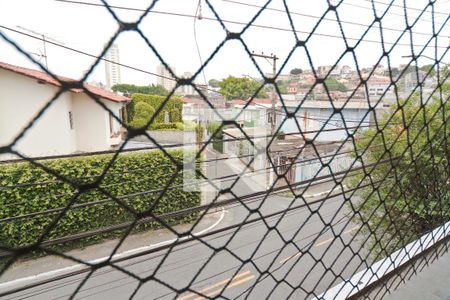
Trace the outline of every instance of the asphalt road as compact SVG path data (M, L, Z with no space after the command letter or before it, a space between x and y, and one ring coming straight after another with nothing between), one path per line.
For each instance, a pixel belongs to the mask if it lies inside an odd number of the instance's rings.
M358 269L362 269L360 256L352 254L357 252L361 255L361 242L356 238L350 243L358 228L355 224L349 223L346 214L348 208L343 204L343 196L338 196L322 202L281 214L195 241L177 245L172 248L118 263L120 270L107 266L89 274L87 273L59 280L15 294L7 296L3 299L66 299L75 293L75 299L127 299L132 296L136 299L173 299L188 300L212 298L235 299L305 299L317 295L351 275ZM227 208L225 221L216 229L284 210L292 203L290 198L273 195L263 201L259 199L242 205L233 205ZM253 189L248 184L252 181L242 180L235 188L237 193L247 193ZM236 172L224 164L219 164L220 175ZM146 280L141 285L134 276ZM326 189L330 186L325 184L315 190ZM302 200L298 200L294 205L303 204Z

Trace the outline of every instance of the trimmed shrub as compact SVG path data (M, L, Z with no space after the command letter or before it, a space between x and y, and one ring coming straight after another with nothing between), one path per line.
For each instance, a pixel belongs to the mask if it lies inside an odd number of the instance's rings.
M44 233L45 239L49 240L134 220L136 216L123 206L127 206L139 214L150 209L154 216L195 206L200 204L200 192L183 190L183 177L183 172L178 173L169 188L159 200L159 191L166 186L177 169L170 159L159 151L120 154L100 183L100 187L107 191L108 196L96 187L79 194L76 188L39 168L28 163L4 164L0 170L0 219L15 217L53 209L65 208L71 204L72 208L63 214L53 229L46 233L46 228L60 215L59 211L44 215L31 216L1 223L0 238L0 245L13 247L29 245L37 241ZM61 175L78 183L88 184L96 181L111 159L112 155L96 155L96 156L54 160L42 162L44 165ZM115 237L121 233L117 231L85 238L70 244L64 244L62 248L67 249L94 243L103 239ZM164 220L170 224L191 222L197 214L191 214L186 216ZM136 226L133 230L141 230L162 227L156 220ZM183 150L168 151L175 160L183 163ZM109 197L109 195L119 199L121 204ZM97 205L88 205L95 201L100 201Z
M212 145L213 149L221 153L223 153L223 127L219 130L221 123L219 122L211 122L207 128L208 134L213 135L212 138Z
M181 111L177 109L172 109L169 114L170 118L170 122L178 122L182 121Z
M166 97L164 96L153 95L143 94L133 94L131 103L128 106L128 114L133 121L135 116L140 117L137 115L138 111L138 104L143 102L153 107L154 111L157 111L161 104L165 101ZM163 109L159 112L154 121L154 123L164 123L164 117L166 112L168 112L170 117L170 122L182 122L182 108L183 104L179 97L171 97L164 105Z
M196 137L196 141L199 143L203 141L204 133L204 127L199 124L200 125L195 126Z
M151 124L148 129L151 130L181 130L183 129L179 129L179 127L177 123L153 123L155 124Z
M145 102L137 102L134 109L135 111L135 119L138 118L148 119L147 120L147 121L154 115L155 111L155 109L149 104Z

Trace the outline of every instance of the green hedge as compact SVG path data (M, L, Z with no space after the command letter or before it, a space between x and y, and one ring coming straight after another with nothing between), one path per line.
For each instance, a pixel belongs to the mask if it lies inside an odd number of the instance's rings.
M151 106L156 112L160 106L166 98L165 96L152 95L144 94L133 94L131 103L128 107L128 114L130 118L130 123L134 118L136 114L136 116L140 113L135 109L140 108L136 105L139 103L145 103ZM167 111L170 118L170 122L182 122L182 108L183 104L179 97L173 96L166 102L162 110L159 112L154 121L154 123L164 123L164 117ZM147 121L148 121L150 116L148 116Z
M212 138L212 145L213 149L221 153L223 153L223 131L224 127L220 128L221 124L220 122L211 122L207 128L208 134L213 135Z
M70 185L65 183L39 168L26 163L1 165L0 171L0 219L67 206L71 198L77 191ZM114 163L100 185L113 195L118 197L145 191L163 189L177 169L170 160L162 152L150 151L152 152L121 154ZM94 229L133 220L134 216L114 201L108 201L100 205L92 205L81 208L69 210L49 233L45 239L53 239ZM21 220L0 223L0 245L7 246L22 246L35 243L57 214L43 216L31 217ZM63 159L43 162L43 164L62 175L82 183L89 183L94 181L111 159L111 155L98 155L98 156ZM152 212L157 215L199 205L201 196L199 191L184 191L182 186L183 182L183 173L177 175L175 180ZM145 211L154 203L158 193L149 193L143 195L123 199L123 202L139 212ZM76 205L109 198L97 189L93 189L78 196L73 204ZM76 243L63 245L65 249L90 244L103 239L120 235L120 231L86 238ZM196 215L192 214L177 219L165 220L172 224L192 221ZM161 227L155 221L137 226L136 230L140 230ZM181 162L183 158L183 151L175 150L169 152L176 160Z

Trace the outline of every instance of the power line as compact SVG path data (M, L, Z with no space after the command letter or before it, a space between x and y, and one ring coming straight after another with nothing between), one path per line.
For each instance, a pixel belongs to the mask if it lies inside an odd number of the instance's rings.
M69 242L96 235L129 228L129 226L134 225L134 226L147 223L153 221L171 218L175 218L200 211L208 210L212 208L218 207L236 202L243 203L247 200L257 197L266 197L270 191L259 191L240 196L239 198L233 197L228 199L188 208L172 212L164 213L156 216L152 215L147 217L143 217L135 221L131 221L99 228L89 231L74 234L42 242L39 246L46 247ZM306 184L321 181L325 179L338 177L342 175L346 176L348 173L362 170L368 167L374 166L385 163L392 163L393 160L398 160L399 156L392 159L387 159L377 163L356 167L326 175L318 176L314 178L272 188L270 193L284 191L299 187ZM4 250L0 250L0 257L9 256L10 251ZM278 213L281 213L302 207L305 205L301 205L294 208L290 208L289 210L283 210ZM326 198L321 201L327 200L327 196ZM361 187L355 188L360 189Z
M241 25L258 28L289 32L294 32L304 34L311 34L308 31L294 30L291 28L284 28L272 26L264 25L252 24L248 24L244 22L228 20L220 18L220 21L215 18L203 16L202 19L210 21L227 23L232 24ZM195 18L195 15L185 14L179 13L175 13L163 11L150 10L148 13L167 15L180 17ZM102 7L106 6L103 4L97 4L78 1L66 0L54 0L54 1L67 3L84 5ZM348 40L360 42L364 42L380 44L379 40L366 39L347 37L344 39ZM148 11L144 9L133 8L120 6L108 5L108 7L116 9L135 11L146 12ZM323 33L313 33L317 36L321 36L325 37L336 38L341 40L344 38L341 36ZM382 43L386 45L407 46L411 46L411 44L403 43L396 43L385 41ZM439 48L446 49L446 46L436 46ZM426 45L414 45L418 47L422 47ZM433 34L429 34L430 38Z
M71 284L74 282L78 282L83 279L74 279L69 282L56 284L54 287L42 289L37 291L33 291L23 294L24 298L23 299L35 296L40 294L45 291L57 289ZM139 260L134 260L125 264L121 264L121 266L126 267L130 267L144 262L150 259L147 258L142 258ZM92 277L104 275L112 272L112 269L106 269L108 270L98 271ZM241 229L243 230L247 230L255 227L258 224L250 224ZM173 252L175 252L186 249L190 247L189 245L183 247L181 246L177 249L173 249ZM321 233L322 230L311 234L303 238L308 238ZM224 236L229 233L224 233L224 234L211 237L211 240L219 238ZM231 270L234 268L229 269L221 272L210 277L214 277L221 274ZM159 258L165 254L159 254L154 256L149 260ZM343 218L342 218L333 225L338 225L343 223ZM106 283L92 287L97 289L98 287L110 283ZM171 293L164 295L157 298L158 299L171 294ZM312 221L308 223L311 224L319 221ZM281 249L276 249L270 253L275 252ZM128 276L126 276L119 280L119 281L123 279L128 278ZM204 281L210 279L208 278L201 280ZM260 256L263 257L267 255L267 254ZM326 203L334 203L330 201ZM290 215L293 212L289 212ZM270 219L275 217L265 219Z
M336 152L332 154L300 160L290 163L281 164L249 171L239 174L227 175L202 181L203 182L194 182L190 184L183 183L178 185L172 185L168 188L164 189L154 189L137 192L135 193L118 196L115 197L120 200L131 199L136 197L160 193L164 190L168 190L191 186L198 186L206 184L210 184L210 181L217 181L221 183L245 176L252 175L274 169L287 166L291 167L295 165L301 165L308 162L319 161L319 162L323 159L331 158L335 159L337 156L341 156L347 154L355 153L354 149L348 151ZM59 208L54 208L43 211L39 211L5 218L0 218L0 223L4 223L16 221L24 219L37 217L50 214L55 214L64 210L64 206ZM71 210L83 208L95 205L104 205L116 201L110 198L104 198L106 199L97 200L71 206ZM369 148L377 148L384 145L377 145L376 146L372 146ZM101 188L109 187L109 185L105 186ZM57 197L55 195L51 198Z
M40 160L48 160L65 158L76 157L83 157L97 155L113 154L117 152L116 150L108 150L104 151L99 151L80 153L60 155L47 156L33 157L27 157L27 159L20 158L0 161L0 165L5 164L28 161L29 160L37 161ZM364 128L369 128L374 126L364 125L359 125L361 126L356 126L344 128L327 128L320 130L307 130L299 132L285 133L285 135L292 135L296 136L301 135L306 135L314 133L330 132L346 130L356 130ZM164 149L173 148L178 148L188 146L195 146L208 144L214 141L211 137L211 140L199 142L181 143L164 145L163 147ZM129 149L125 149L121 150L121 153L142 151L147 150L157 150L161 148L157 146L152 146ZM234 138L223 140L220 142L248 141L246 136L238 138ZM275 138L278 136L276 135L266 135L252 136L251 139L261 139L269 137ZM337 143L337 141L332 141L329 143ZM128 142L129 140L125 141Z
M243 226L264 219L268 217L274 216L280 213L286 213L293 210L297 208L298 206L294 207L290 207L286 210L285 210L250 220L248 220L242 224L234 225L223 228L197 236L189 236L185 239L177 240L177 244L183 244L191 241L198 238L202 238L210 236L214 234L224 232L228 230L233 229L237 227L241 228ZM0 294L2 296L7 295L44 284L50 282L70 277L90 271L90 267L83 268L84 269L68 273L49 279L12 289L8 291L4 292ZM166 245L155 248L135 254L130 255L127 257L120 258L112 261L112 263L120 262L150 254L170 247L169 245ZM360 188L363 188L367 186L372 186L385 180L381 179L380 181L374 182L370 184L360 186L361 182L358 187L351 189L355 191ZM326 197L309 203L309 204L320 203L330 199L330 194ZM380 163L384 163L384 161L379 160L373 165L376 165ZM352 190L347 190L341 194L343 194ZM310 206L306 204L302 206ZM345 175L349 174L347 171Z
M148 254L164 249L168 247L167 245L139 253L131 255L128 257L121 258L113 261L113 263L123 261L144 255ZM5 295L36 286L46 283L48 280L40 282L16 289L14 289L0 295ZM65 274L60 277L50 279L53 280L57 280L63 278L69 277L74 275L86 272L90 270L88 266L84 271L80 271L72 272L69 274ZM178 244L182 244L193 240L198 238L196 235L191 237L187 237L187 239L182 239L177 241ZM199 236L200 238L205 237L211 235L217 231L207 233L203 235ZM296 208L291 206L288 210L284 210L280 213L285 213L289 210L290 211ZM225 231L229 228L218 229L219 233ZM380 163L385 163L379 159L374 165L378 165ZM259 220L263 219L268 216L263 216L265 217L258 218ZM250 223L256 220L251 220L247 222ZM363 188L359 184L357 188ZM239 228L240 228L246 224L241 224ZM375 183L372 183L367 186L371 186ZM344 174L346 175L349 173L347 172ZM383 181L383 179L379 181ZM368 167L369 165L365 166Z
M166 79L168 80L177 81L175 78L169 77L152 72L136 67L128 65L118 62L110 60L106 58L91 54L87 52L63 45L49 40L44 41L49 44L71 51L81 54L113 64L136 71L150 75ZM2 28L13 32L19 34L42 41L44 40L41 37L36 36L20 31L4 25L0 24L0 28ZM214 92L218 92L203 86L192 83L190 84L195 87L201 90L205 90Z
M405 10L418 11L422 12L425 10L421 10L416 8L409 7L405 7L398 5L385 3L376 1L368 0L364 0L362 1L368 2L372 2L387 5L389 6L401 8ZM371 7L369 7L365 6L348 2L348 0L342 2L343 5L356 7L371 11L372 12L378 12ZM405 14L390 11L388 12L392 15L399 16L404 18ZM434 14L440 14L446 16L448 19L448 14L434 11ZM421 21L430 22L428 23L433 23L433 21L428 19L421 19ZM434 21L434 23L439 25L443 25L447 22L443 23ZM59 0L54 0L57 1Z
M101 283L83 290L84 291L95 289L95 292L83 297L84 298L93 296L102 292L96 291L99 287L108 285L110 283ZM329 231L329 227L324 231L323 229L307 235L302 237L301 240L308 239L315 236L320 236L324 234ZM195 284L199 284L217 276L232 270L238 266L232 267L225 270L203 279ZM130 262L121 266L125 267L129 267L141 263L145 262L149 259L145 258L137 261ZM278 248L266 253L262 254L259 256L255 257L255 261L266 256L282 250L282 248ZM337 226L343 224L345 221L346 216L343 216L333 224L328 225L331 226ZM34 292L29 293L27 298L41 294L46 289L41 289L40 291ZM69 285L74 282L72 281L68 283L61 283L56 287L52 287L51 290L54 290L63 286ZM253 228L258 224L251 224L241 229L244 231ZM154 299L160 299L169 296L175 292L169 292ZM99 274L94 274L97 276L105 275L113 271L111 270L105 270ZM200 259L191 261L183 265L185 266L193 264L202 260ZM143 299L147 299L151 295L149 294L141 296ZM164 255L160 254L152 257L151 259L155 259ZM223 234L210 239L216 239L224 236L227 234ZM254 240L246 244L255 244L258 240ZM128 278L128 276L125 276L117 281L121 281ZM123 286L127 285L132 282L126 282L120 285ZM320 221L311 221L307 224L312 224ZM138 274L143 274L149 270L144 270L146 271L138 272ZM284 266L282 265L276 269L272 271L276 271ZM65 295L58 298L58 299L63 298L70 295ZM331 216L333 214L326 214L325 217ZM165 264L165 266L170 266L175 263L170 264ZM73 281L80 281L83 279L77 279ZM289 231L290 231L296 228L290 228ZM188 245L187 247L186 247L180 249L185 249L189 247ZM152 298L156 295L151 294ZM174 249L174 252L179 250ZM239 297L235 298L239 300ZM308 245L312 244L310 242ZM236 248L243 247L241 246ZM328 203L332 203L331 201Z
M202 10L201 1L203 0L198 0L198 4L196 10L194 19L193 24L193 29L194 39L196 46L197 53L199 58L201 68L203 66L203 62L197 36L196 23L197 19L201 20L202 18L202 13L201 8ZM203 67L202 69L202 73L204 81L205 86L207 87L208 83L207 82L205 72Z
M63 45L53 42L47 41L47 43L67 49L82 54L95 58L114 64L116 64L122 67L129 68L133 70L141 72L170 80L177 81L175 78L168 77L151 72L138 68L116 62L84 52L84 51L79 50ZM42 40L42 38L38 37L16 30L0 24L0 28L3 28L23 35L28 36L35 39ZM56 0L54 1L73 3L90 5L97 6L104 6L104 5L66 0ZM197 88L209 91L216 92L216 91L205 87L192 84L192 85L197 87ZM112 6L110 6L114 8L127 9L131 8L124 8ZM265 106L254 103L255 105L266 108ZM301 118L308 118L306 117L298 116ZM322 121L317 119L316 121ZM227 0L221 0L224 1L229 1ZM447 48L446 46L442 48Z
M281 214L300 209L313 204L325 202L330 199L346 193L370 186L372 184L368 184L355 188L349 189L338 194L321 198L307 203L308 204L302 204L278 211L259 217L254 218L241 223L231 225L199 235L193 236L186 236L186 238L177 240L177 245L185 244L194 240L195 239L204 238L209 236L213 236L219 233L225 232L236 228L240 228L247 225L252 224L265 219L274 217ZM11 289L6 291L0 292L0 296L5 296L48 283L71 277L88 272L92 269L88 266L78 270L66 273L61 275L46 279L16 288ZM112 260L110 263L113 264L150 254L170 247L172 245L164 245L152 249ZM47 243L51 242L51 240L46 242L41 242L41 247L45 247ZM4 251L0 251L0 257L4 257L6 253Z
M425 8L423 9L415 8L392 3L387 3L375 0L363 0L363 1L372 3L376 3L388 6L397 7L402 9L414 11L423 12ZM449 13L440 12L438 11L434 11L433 14L442 15L446 17L450 16L447 14ZM346 5L355 5L351 3L347 3L347 1L346 1L341 2ZM432 5L427 5L427 7L430 7ZM225 1L227 0L222 0Z
M335 19L330 18L326 17L323 17L307 14L289 10L289 14L294 15L302 16L319 20L324 20L328 21L339 22ZM224 2L232 3L244 6L257 8L259 9L263 8L262 6L249 3L242 2L233 0L221 0ZM362 26L367 28L371 26L366 24L351 21L339 20L340 23L358 26ZM286 14L286 10L274 8L266 7L265 10L278 12ZM403 32L403 30L395 28L383 27L383 30L398 32ZM430 36L430 33L422 32L414 32L414 34ZM343 3L347 5L352 5L349 3Z

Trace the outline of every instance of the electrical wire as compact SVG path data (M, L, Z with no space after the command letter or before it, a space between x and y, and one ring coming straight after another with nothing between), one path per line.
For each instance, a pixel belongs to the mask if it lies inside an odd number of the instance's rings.
M89 268L79 271L75 272L73 272L70 274L63 275L62 277L60 276L57 278L56 279L57 280L64 278L68 276L72 276L78 274L85 273L83 272L89 271ZM9 294L13 293L18 290L22 290L25 288L21 288L17 289L11 290L1 295ZM183 240L182 241L178 241L178 243L184 243L187 241ZM140 253L138 256L146 255L146 253ZM138 257L135 255L131 255L129 258ZM375 164L382 163L379 159ZM42 284L49 281L43 281L39 284ZM116 261L123 261L123 259L119 259ZM361 188L360 184L357 188ZM372 183L373 184L368 184L371 186L374 184ZM384 181L384 179L383 179L379 181ZM282 211L285 213L286 213L286 211ZM165 248L163 247L165 246L161 247L159 248ZM225 229L221 230L224 231L225 231ZM37 286L35 285L30 285L33 286ZM55 279L54 277L53 280L55 280ZM242 226L243 225L239 226L242 227ZM28 287L30 286L29 284Z
M401 8L403 10L408 10L412 11L423 12L425 9L426 8L422 9L406 6L392 3L387 3L375 0L361 0L363 1L371 3L375 3L384 5L389 6ZM446 17L447 18L448 17L448 13L441 12L437 11L432 12L437 15L441 15ZM348 0L344 0L346 1L342 1L343 4L352 6L356 6L355 4L349 3L348 4ZM432 1L428 3L427 7L431 6ZM224 1L226 0L222 0Z
M44 241L40 244L40 248L44 248L50 246L74 241L91 236L110 232L129 228L131 225L135 226L157 220L180 217L192 213L226 205L236 202L244 203L245 200L252 199L256 197L266 197L269 193L266 191L259 191L240 196L239 198L234 197L224 200L217 201L212 203L184 209L174 212L170 212L154 216L144 217L134 222L134 221L111 225L80 233L69 235L51 240ZM330 178L335 178L341 175L361 170L371 166L379 165L385 163L392 163L391 159L381 161L377 164L368 164L360 167L356 167L342 171L337 172L326 175L320 176L314 178L272 188L270 193L289 190L312 182L319 181ZM10 256L10 252L6 250L0 250L0 257ZM283 210L281 213L292 210L295 208L290 208L287 210Z
M71 279L70 282L64 283L56 284L50 288L43 288L39 290L20 295L21 299L25 299L30 297L34 297L43 293L56 290L56 289L68 286L75 282L79 282L83 279ZM128 268L132 267L132 266L153 260L163 256L165 254L161 253L149 258L141 258L138 260L134 260L121 265L121 267ZM174 265L177 269L184 266L201 261L200 258L196 260L189 260L189 262L180 266L176 261L169 264L165 264L165 268ZM111 273L113 269L107 269L95 273L93 277L97 277ZM231 268L197 282L197 284L227 272L235 268ZM184 246L182 245L174 249L172 253L178 252L190 248L190 245ZM260 224L251 224L243 227L242 230L245 231L256 227ZM210 240L215 240L227 235L229 233L225 233L211 237ZM321 233L321 230L301 238L303 240ZM110 283L104 283L82 290L85 291L105 285ZM332 226L343 224L342 218ZM114 282L117 282L129 278L127 275L122 278ZM142 277L145 272L151 271L150 269L142 272L138 273ZM160 274L173 270L174 268L162 271ZM279 251L281 248L271 251L269 254ZM266 253L255 259L257 259L269 255ZM339 200L334 200L326 203L331 204ZM319 221L311 221L307 224L312 224ZM288 215L292 215L297 212L289 212ZM234 248L237 249L242 248L244 245ZM187 260L182 260L179 262L184 262ZM248 242L247 245L254 242ZM285 231L289 233L289 230ZM127 285L124 284L120 286ZM163 297L162 296L156 299ZM168 294L164 296L170 295Z
M203 0L198 0L198 4L196 10L193 23L193 30L194 40L196 45L196 49L201 67L203 67L203 61L199 45L197 35L196 25L197 17L200 21L202 19L201 6L201 1ZM205 86L208 86L205 73L204 68L202 68L202 74L204 81Z
M239 174L227 175L215 178L213 178L200 182L188 183L184 183L177 185L172 185L168 188L164 189L155 189L137 192L135 193L118 196L115 197L120 200L136 198L136 197L157 194L165 190L177 189L181 187L199 187L205 184L210 184L210 181L217 181L221 184L228 181L235 180L244 176L250 175L255 176L259 173L274 169L271 167L266 167ZM55 214L63 211L66 207L61 207L59 208L54 208L15 216L11 216L4 218L0 218L0 223L4 223L39 217L51 214ZM286 166L301 165L313 161L320 161L324 159L332 157L333 159L339 156L350 153L354 153L354 150L322 156L309 159L296 161L295 163L288 163L277 165L276 168L280 168ZM71 210L74 210L88 207L94 205L103 205L111 203L115 205L115 199L106 198L101 200L91 201L71 206ZM110 187L109 185L101 187L104 188ZM55 198L56 196L51 197Z
M46 156L36 157L28 157L34 161L43 160L48 160L64 158L75 157L83 157L87 156L109 154L113 154L117 152L116 150L109 150L105 151L99 151L79 153L63 155ZM322 130L310 130L298 132L286 133L284 135L298 136L301 135L308 135L314 133L331 132L335 131L359 129L372 127L374 126L363 125L359 126L356 126L344 128L326 128ZM211 140L196 142L184 143L170 144L164 145L164 149L171 148L175 148L191 146L196 146L208 144L214 141L211 137ZM149 147L144 147L129 149L122 149L121 153L131 152L135 152L147 150L157 150L161 148L157 146L147 146ZM268 134L264 135L251 136L250 140L255 139L273 138L279 136L276 134ZM0 161L0 164L14 163L19 162L28 161L25 159L12 159ZM233 138L224 140L221 142L246 141L250 141L246 136L239 138ZM329 143L337 143L335 140ZM272 154L275 151L271 151ZM125 141L128 142L129 140Z
M228 226L199 235L197 235L195 239L208 237L237 228L241 228L246 225L255 223L259 221L292 211L314 204L323 202L348 192L350 192L367 186L362 186L355 189L349 189L333 196L329 197L329 196L312 201L307 204L302 204L279 211L274 212L261 217L257 217L242 223ZM70 272L54 277L25 285L5 291L0 292L0 297L16 293L27 289L45 284L50 282L54 282L62 279L71 277L88 272L92 269L89 266L76 271ZM135 254L110 260L110 264L115 264L135 258L157 252L170 247L170 245L165 245ZM177 245L185 244L194 240L188 235L187 238L182 240L176 241ZM46 247L44 244L40 247ZM371 184L366 185L371 187Z
M294 15L311 18L318 20L324 20L328 21L337 22L337 20L332 18L317 16L309 14L289 10L289 14ZM242 2L233 0L220 0L224 2L240 5L243 6L252 7L260 9L263 8L262 6L249 3ZM339 20L340 23L368 28L370 25L365 24L351 21ZM286 10L268 7L264 10L277 12L281 13L286 14ZM387 27L383 27L383 30L398 32L403 32L403 30L396 28ZM430 33L424 32L415 32L413 34L430 36ZM342 3L346 5L352 5L343 1ZM443 14L447 16L447 14Z
M221 19L221 22L226 23L247 26L256 28L276 30L279 31L291 32L294 30L291 28L284 28L266 25L250 24L243 22ZM194 18L195 15L186 14L163 11L150 10L148 13L167 15L174 16L190 18ZM84 2L80 1L62 0L55 0L53 1L68 3L84 5L93 6L104 7L104 4L97 4ZM361 42L373 43L380 44L379 40L375 40L367 39L362 40L359 38L346 37L346 40ZM128 7L108 5L111 8L125 10L147 12L147 10L143 9L132 8ZM334 38L342 39L342 36L335 35L324 33L315 33L316 36L320 36ZM410 44L400 43L395 43L384 41L384 44L389 45L407 46L410 47ZM215 18L203 16L202 19L210 21L219 22L219 20ZM310 34L310 32L298 30L295 30L295 32L303 34ZM438 46L436 47L445 49L448 47L442 46ZM418 47L426 45L415 45Z

